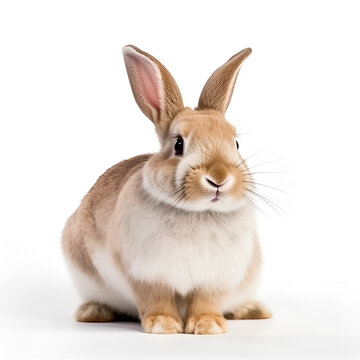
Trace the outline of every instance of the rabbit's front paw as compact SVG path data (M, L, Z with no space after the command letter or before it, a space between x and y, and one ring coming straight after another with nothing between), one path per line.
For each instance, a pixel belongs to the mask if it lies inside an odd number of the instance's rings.
M227 331L226 321L222 315L216 315L212 314L208 315L205 314L201 315L197 315L189 317L186 323L185 332L191 334L199 334L203 335L208 334L221 334Z
M146 317L143 321L143 325L145 332L149 333L158 334L174 334L183 332L183 323L180 318L173 317L172 315L167 315L153 315Z

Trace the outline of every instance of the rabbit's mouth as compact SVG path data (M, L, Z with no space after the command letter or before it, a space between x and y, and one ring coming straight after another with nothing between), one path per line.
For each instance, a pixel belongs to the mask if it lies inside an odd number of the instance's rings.
M220 193L219 189L217 189L215 195L215 197L211 199L211 202L218 202L216 201L220 200Z

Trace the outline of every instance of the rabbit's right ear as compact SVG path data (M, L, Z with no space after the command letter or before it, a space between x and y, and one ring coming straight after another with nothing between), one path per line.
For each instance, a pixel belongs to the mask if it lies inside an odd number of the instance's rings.
M127 71L133 94L138 105L142 111L155 125L160 138L164 138L166 136L170 123L173 119L184 107L182 97L176 82L168 71L157 59L136 47L132 45L128 45L123 48L123 53Z

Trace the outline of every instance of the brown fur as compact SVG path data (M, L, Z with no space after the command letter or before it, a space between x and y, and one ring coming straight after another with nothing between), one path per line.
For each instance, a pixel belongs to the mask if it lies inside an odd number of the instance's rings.
M174 334L183 332L183 324L180 318L175 317L171 315L165 314L166 315L161 314L157 315L152 315L144 317L142 324L145 332L156 334Z
M75 314L75 319L80 322L111 322L118 321L137 322L140 320L136 317L131 315L125 314L120 313L113 309L108 305L95 302L88 302L81 305L77 310Z
M219 308L223 295L221 292L201 290L195 290L188 298L188 302L185 331L186 333L203 334L217 334L226 332L227 329L226 322Z
M205 85L199 99L197 110L210 109L214 109L220 111L221 113L225 113L227 109L231 99L237 76L242 63L251 53L251 49L247 48L234 55L223 65L216 70L211 76Z
M183 332L183 324L177 308L175 293L168 286L161 284L151 284L149 283L136 281L129 279L136 298L141 321L145 331L149 333L159 333L166 334Z
M99 208L106 198L109 202L109 197L111 200L111 207L108 202L107 207L108 212L112 210L115 204L117 197L123 186L127 181L137 170L141 169L144 164L151 156L149 153L145 155L140 155L127 160L125 160L115 165L109 169L102 175L100 177L84 198L79 208L79 220L84 226L81 227L84 232L92 232L88 235L94 236L99 227L99 223L95 217L94 210Z
M190 201L194 201L203 196L206 192L200 182L201 177L207 174L211 176L220 184L231 174L235 179L235 184L230 192L231 195L240 199L243 195L245 191L244 181L245 177L243 169L246 168L246 163L242 162L242 167L235 167L242 161L238 157L232 161L228 154L232 149L228 150L226 147L229 143L231 147L235 147L236 129L226 121L223 115L217 111L211 110L195 110L186 109L177 116L172 124L171 129L176 128L179 134L185 137L191 134L193 143L196 148L196 152L200 153L203 160L201 165L189 171L185 184L186 194L186 200Z
M230 101L238 72L242 61L251 53L251 49L246 49L235 55L226 63L214 72L203 89L197 110L184 108L180 92L175 81L167 70L158 60L134 46L129 45L132 50L124 52L126 66L135 99L144 114L152 120L164 148L156 155L141 155L115 165L102 175L84 198L79 208L68 220L63 236L63 248L67 258L92 278L103 282L91 259L91 252L94 245L103 246L107 239L108 223L117 203L132 196L132 192L138 191L142 179L139 171L143 170L148 180L162 185L162 192L171 194L176 188L176 182L173 175L179 162L179 158L173 156L174 139L179 135L192 138L190 145L194 154L199 154L199 164L189 170L184 179L185 199L191 203L208 192L200 183L200 178L205 175L209 176L220 185L231 175L235 178L234 185L229 191L231 196L240 200L244 193L244 176L245 162L240 166L241 159L236 151L234 127L225 121L224 114ZM179 297L172 288L162 283L148 283L132 279L128 275L119 249L113 246L113 261L127 278L135 296L140 318L145 331L151 333L178 333L184 331L184 325L177 308ZM187 302L185 333L208 334L222 333L226 331L226 321L220 310L222 302L227 294L213 289L197 289L181 300ZM119 314L107 305L92 302L81 305L76 314L76 320L94 322L116 320ZM234 309L231 313L227 314L228 318L265 318L271 315L267 309L259 303L246 303ZM259 247L256 241L253 260L245 277L239 287L245 289L256 278L261 259ZM111 248L111 240L106 244ZM126 191L121 192L125 185ZM142 86L146 88L146 95Z
M80 322L108 322L116 320L116 312L106 305L92 302L88 302L81 305L78 309L75 315L76 320Z
M104 224L97 215L102 211L108 213L112 211L119 193L126 182L135 172L142 168L144 164L152 155L147 154L134 157L130 159L120 162L109 169L101 176L83 199L78 209L69 219L64 230L62 243L64 252L69 260L79 267L83 272L100 281L100 276L90 257L91 245L92 240L98 243L104 242L105 238L101 235ZM102 219L104 222L108 219Z
M69 261L73 263L81 269L81 271L89 275L93 278L100 282L102 282L101 278L91 259L86 243L85 238L81 232L78 223L78 211L76 211L68 220L65 227L63 232L62 243L62 248L64 253L67 257Z
M242 161L237 153L235 141L236 131L234 127L226 121L224 117L220 112L212 110L207 110L197 111L189 109L185 109L177 115L171 124L169 138L175 137L175 135L180 135L185 138L191 134L194 151L201 154L202 164L194 168L189 170L184 183L185 193L184 198L188 201L195 201L209 192L204 189L200 182L201 177L209 173L220 181L230 174L234 176L235 180L234 185L230 191L231 195L240 200L245 191L244 181L245 177L243 169L247 168L244 161L241 167L235 167ZM168 189L166 192L171 193L175 187L173 174L175 173L180 158L173 157L173 143L170 141L167 147L150 159L146 169L148 176L159 182L161 181ZM232 159L228 154L235 149L236 157Z
M113 259L114 263L118 266L120 271L125 275L126 275L126 269L123 262L122 258L119 252L115 250L113 252Z
M257 302L249 302L244 304L243 304L232 312L224 315L227 319L266 319L271 318L272 314L271 313L267 308L266 306L261 303Z
M141 83L138 78L136 71L134 68L136 61L128 61L127 57L132 55L125 55L125 62L131 86L136 102L145 115L156 125L157 131L161 138L167 134L169 125L171 121L178 113L184 109L182 97L179 89L174 79L167 69L154 57L147 53L132 45L128 45L128 46L147 58L150 63L154 63L159 70L161 75L162 86L164 94L163 99L163 103L160 108L156 112L143 95L143 90L139 87Z

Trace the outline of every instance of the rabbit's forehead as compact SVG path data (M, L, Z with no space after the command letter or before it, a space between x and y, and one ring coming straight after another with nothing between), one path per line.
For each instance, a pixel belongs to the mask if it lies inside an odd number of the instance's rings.
M208 138L209 137L215 138L219 137L225 140L226 138L233 139L236 135L236 130L231 124L227 122L224 116L219 113L210 111L192 111L182 115L174 120L170 129L174 134L178 134L186 138L189 137L200 139L204 137Z

